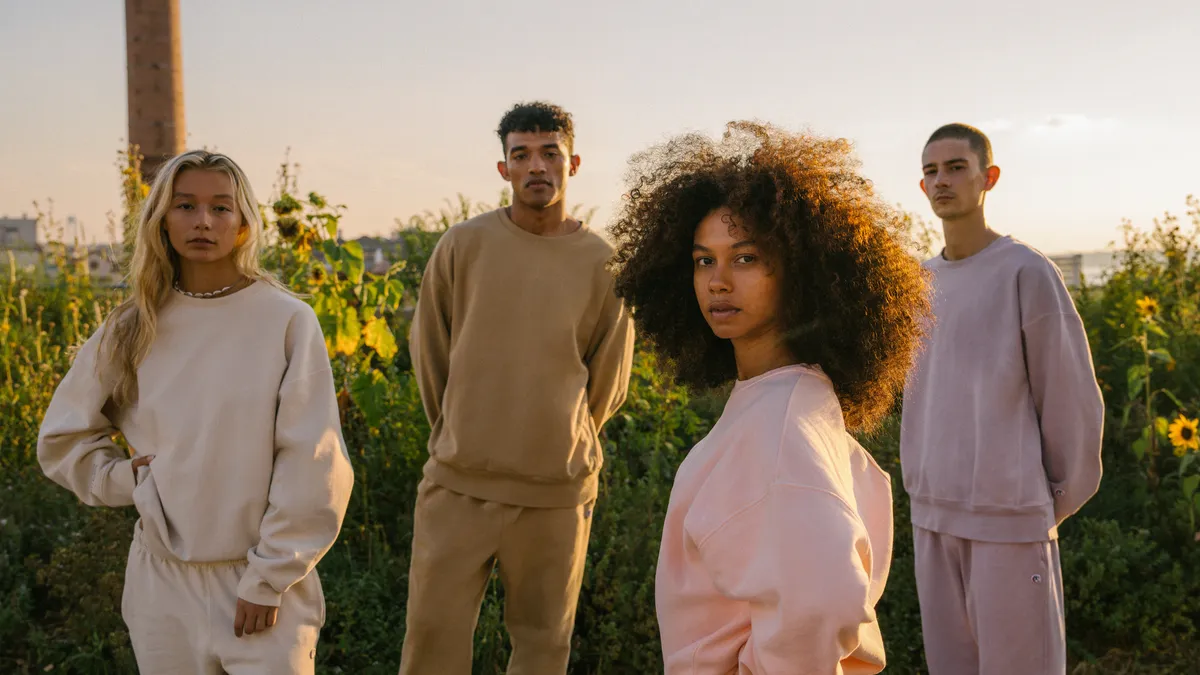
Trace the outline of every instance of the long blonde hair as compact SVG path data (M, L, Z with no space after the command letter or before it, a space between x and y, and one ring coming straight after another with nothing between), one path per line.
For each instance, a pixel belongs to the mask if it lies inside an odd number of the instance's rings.
M105 354L115 376L113 400L118 406L132 405L138 399L137 370L156 338L158 312L167 300L179 273L179 255L170 244L164 221L171 204L175 179L183 170L194 169L222 172L230 178L235 190L235 199L243 220L244 229L240 232L232 254L236 269L246 277L287 291L286 287L262 267L260 256L265 236L261 213L249 182L241 168L227 156L197 149L175 156L161 167L139 212L134 251L127 279L131 294L107 318L101 340L101 354Z

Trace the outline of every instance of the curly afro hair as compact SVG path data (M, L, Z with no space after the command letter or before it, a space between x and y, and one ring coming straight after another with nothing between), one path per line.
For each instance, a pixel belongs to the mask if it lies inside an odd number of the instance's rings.
M515 132L560 132L566 144L568 152L573 152L574 136L573 116L558 105L542 101L518 103L503 115L496 132L501 142L503 151L507 155L507 139L509 134Z
M638 327L677 382L697 389L726 385L737 376L732 342L716 337L704 319L693 289L693 238L699 222L715 209L726 206L736 214L780 274L781 317L786 344L797 362L819 366L832 380L849 430L872 430L889 412L902 388L930 316L927 275L908 250L902 216L876 198L870 183L859 176L849 141L783 131L773 126L750 122L730 122L720 143L698 134L686 134L632 156L627 201L610 230L617 248L613 261L617 293L632 308Z

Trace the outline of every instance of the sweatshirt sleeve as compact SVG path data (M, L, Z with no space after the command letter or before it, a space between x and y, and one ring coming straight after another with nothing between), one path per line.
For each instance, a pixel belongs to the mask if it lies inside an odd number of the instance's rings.
M1049 262L1023 267L1018 277L1025 358L1030 387L1041 429L1043 463L1054 500L1055 519L1058 524L1078 511L1098 490L1102 474L1101 451L1105 405L1096 378L1085 328L1060 273Z
M870 547L865 527L843 500L824 490L775 483L761 499L730 518L704 540L697 542L702 562L719 591L727 597L747 602L750 613L750 636L744 650L748 650L761 675L829 675L841 672L839 664L860 647L860 628L875 620L870 594Z
M248 553L249 565L238 586L238 597L260 605L279 606L283 593L306 576L331 547L339 533L355 480L342 433L333 376L320 325L314 312L298 312L288 330L288 365L280 386L276 417L274 466L268 494L268 504L259 529L260 539Z
M625 401L628 391L634 348L634 327L629 311L623 301L616 296L610 284L597 328L593 346L587 358L589 374L587 389L590 413L595 427L598 431Z
M78 351L70 368L59 384L45 413L38 437L37 454L41 469L54 482L70 490L84 503L91 506L128 506L133 504L133 491L136 483L131 457L112 440L118 431L114 423L115 408L111 400L111 379L98 370L101 327Z
M443 400L449 373L451 325L453 257L451 235L448 231L437 243L426 264L410 329L409 346L413 372L416 378L421 399L430 427L435 426L441 415Z

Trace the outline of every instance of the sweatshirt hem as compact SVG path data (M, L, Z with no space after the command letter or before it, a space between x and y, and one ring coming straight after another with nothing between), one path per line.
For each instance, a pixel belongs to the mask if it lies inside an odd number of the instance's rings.
M971 540L998 543L1022 543L1051 541L1057 539L1058 535L1053 503L1025 510L993 513L975 511L963 506L931 503L913 495L911 499L911 522L914 527Z
M573 508L594 500L598 494L598 470L576 481L548 483L534 481L526 478L488 473L467 472L431 457L424 466L424 476L434 483L444 488L476 499L529 508Z

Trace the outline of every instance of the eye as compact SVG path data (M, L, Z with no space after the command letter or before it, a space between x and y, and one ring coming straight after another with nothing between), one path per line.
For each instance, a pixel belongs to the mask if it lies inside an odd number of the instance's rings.
M192 205L188 203L181 203L176 206L176 208L181 209L187 210L192 208Z
M742 264L749 264L757 260L757 257L751 254L744 254L736 257L734 262L738 262Z
M694 262L697 267L704 267L708 266L712 264L712 259L709 257L699 257L694 259Z
M215 208L220 211L229 211L231 210L227 207L222 205L219 205Z

